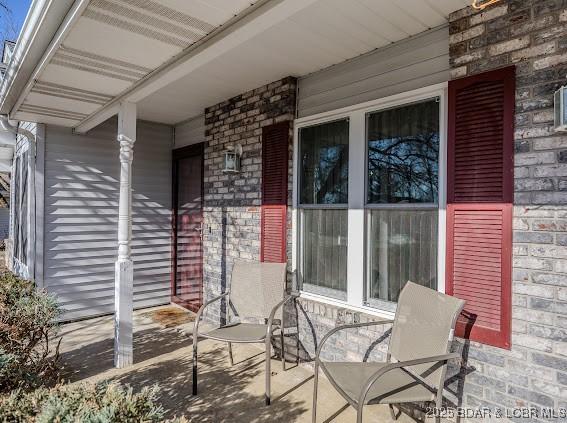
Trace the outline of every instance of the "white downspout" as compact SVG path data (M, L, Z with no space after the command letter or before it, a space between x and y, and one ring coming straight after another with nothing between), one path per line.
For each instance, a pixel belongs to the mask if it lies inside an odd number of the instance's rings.
M35 135L29 130L18 127L18 121L11 121L16 123L11 123L7 115L0 115L0 134L4 133L8 132L14 135L14 141L11 145L15 146L16 140L16 135L22 135L26 137L30 142L35 142ZM0 144L8 144L4 142L4 138L0 135Z

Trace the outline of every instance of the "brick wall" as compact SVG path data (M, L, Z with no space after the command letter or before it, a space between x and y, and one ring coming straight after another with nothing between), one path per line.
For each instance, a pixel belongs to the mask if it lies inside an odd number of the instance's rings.
M567 83L567 3L563 0L503 0L482 12L475 12L469 7L453 13L450 18L450 49L452 77L457 78L514 64L517 70L515 161L514 255L512 349L505 350L474 343L454 342L454 350L461 351L465 359L460 367L450 368L447 398L456 405L474 408L480 406L510 408L528 406L567 407L567 135L552 133L553 92L562 84ZM206 110L207 137L205 187L206 224L213 232L205 234L205 294L220 292L233 258L259 259L260 151L261 125L293 117L295 81L287 79L250 92ZM323 335L338 324L368 320L373 317L300 298L297 308L289 311L296 316L301 357L308 363ZM338 360L383 359L390 327L385 327L345 331L330 339L325 352L326 358ZM238 178L221 173L222 152L227 145L238 141L244 146L243 172ZM539 419L522 419L533 423Z
M508 351L475 343L454 342L453 350L462 352L465 359L462 366L450 368L447 397L453 404L471 408L485 406L510 410L519 407L567 407L567 135L553 133L553 93L558 87L567 83L567 2L559 0L545 1L512 0L500 2L480 13L466 7L450 16L450 54L453 79L515 64L517 71L515 157L514 251L512 349ZM303 358L312 357L318 342L325 332L341 323L369 319L363 314L302 299L299 303L299 328ZM352 330L331 338L328 345L328 359L382 358L385 349L376 340L387 342L388 326L374 330ZM541 421L534 418L520 421Z
M259 260L260 252L260 216L262 172L262 127L276 123L294 120L296 83L294 78L288 77L242 94L205 109L206 141L204 164L204 215L205 231L203 239L204 267L204 292L206 300L222 292L229 282L230 270L235 259L250 260ZM228 146L240 144L243 149L241 164L241 172L237 174L227 174L222 171L224 163L224 152ZM210 307L208 318L218 321L221 317L220 308L217 304ZM290 153L290 189L292 162ZM290 135L290 150L292 144Z
M450 57L453 79L515 64L517 75L515 138L515 174L513 277L512 351L472 344L469 353L469 369L473 371L466 377L464 401L467 406L488 405L510 407L526 406L563 407L567 405L567 321L567 136L553 132L553 91L567 83L567 2L559 0L512 0L500 2L478 14L468 7L450 16Z

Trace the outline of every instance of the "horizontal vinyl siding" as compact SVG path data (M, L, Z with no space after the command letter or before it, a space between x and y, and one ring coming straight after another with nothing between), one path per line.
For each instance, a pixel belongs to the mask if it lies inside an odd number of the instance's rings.
M117 230L119 179L119 146L116 140L116 120L111 120L83 136L73 135L69 129L49 126L46 131L45 177L45 285L48 291L56 295L65 311L65 321L113 312L114 298L114 264L117 254ZM134 263L134 306L137 308L168 303L170 298L171 222L171 155L172 129L164 125L138 122L137 140L134 146L133 177L133 225L132 256Z
M309 75L298 80L298 117L303 117L393 95L449 80L449 37L447 25L426 32L343 63Z
M179 148L193 144L199 143L205 141L205 119L204 115L199 115L175 126L175 148Z

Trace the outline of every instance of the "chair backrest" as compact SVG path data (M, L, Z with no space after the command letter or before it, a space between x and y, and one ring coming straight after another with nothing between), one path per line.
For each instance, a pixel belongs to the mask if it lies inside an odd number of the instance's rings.
M232 269L230 285L230 300L240 318L268 318L273 307L283 299L286 285L286 263L274 263L252 262L236 261Z
M450 343L452 339L457 319L465 304L464 300L449 296L408 281L400 294L389 345L389 352L392 358L398 361L403 361L445 354L450 352ZM433 387L438 388L443 381L445 374L446 366L440 366L432 367L432 364L424 364L407 369L414 375L418 375Z

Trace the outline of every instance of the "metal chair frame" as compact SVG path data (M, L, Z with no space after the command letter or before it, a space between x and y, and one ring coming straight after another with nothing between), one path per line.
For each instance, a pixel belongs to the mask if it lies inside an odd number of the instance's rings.
M328 332L322 339L316 351L314 374L314 384L312 414L312 422L316 423L317 411L317 397L319 373L319 368L321 368L331 384L351 406L355 408L357 412L357 423L362 423L363 409L369 392L375 383L379 382L381 377L385 374L396 369L401 369L412 376L415 380L422 383L435 394L435 404L438 409L442 407L444 384L443 382L436 386L432 386L420 376L408 369L410 367L422 364L432 363L432 366L438 363L442 365L441 374L441 381L445 381L448 361L459 359L461 356L457 353L449 353L454 334L454 330L457 319L464 306L464 301L460 308L453 318L446 348L447 353L428 357L422 357L410 360L392 362L392 357L389 347L386 357L386 365L371 375L363 386L357 399L352 398L334 381L332 376L325 367L325 362L321 360L320 356L326 343L331 336L338 332L346 329L357 328L390 324L394 324L396 320L382 320L369 322L348 324L342 325L335 328ZM393 404L388 404L392 418L396 421L399 416L394 413ZM436 422L440 423L440 416L436 415Z
M219 337L209 336L205 333L199 333L199 324L203 313L208 306L224 298L228 298L228 308L230 311L230 290L204 303L197 313L193 330L193 357L192 380L193 383L192 394L197 396L198 388L198 379L197 375L198 371L198 337L227 342L230 366L234 365L232 346L233 343L265 343L265 404L270 406L271 400L271 342L275 331L279 330L280 334L282 371L286 371L285 360L285 342L284 338L285 334L284 316L283 309L280 324L274 323L276 312L287 303L298 297L295 293L285 295L284 299L274 306L269 316L266 320L266 333L261 339L244 341L239 341L223 339Z

